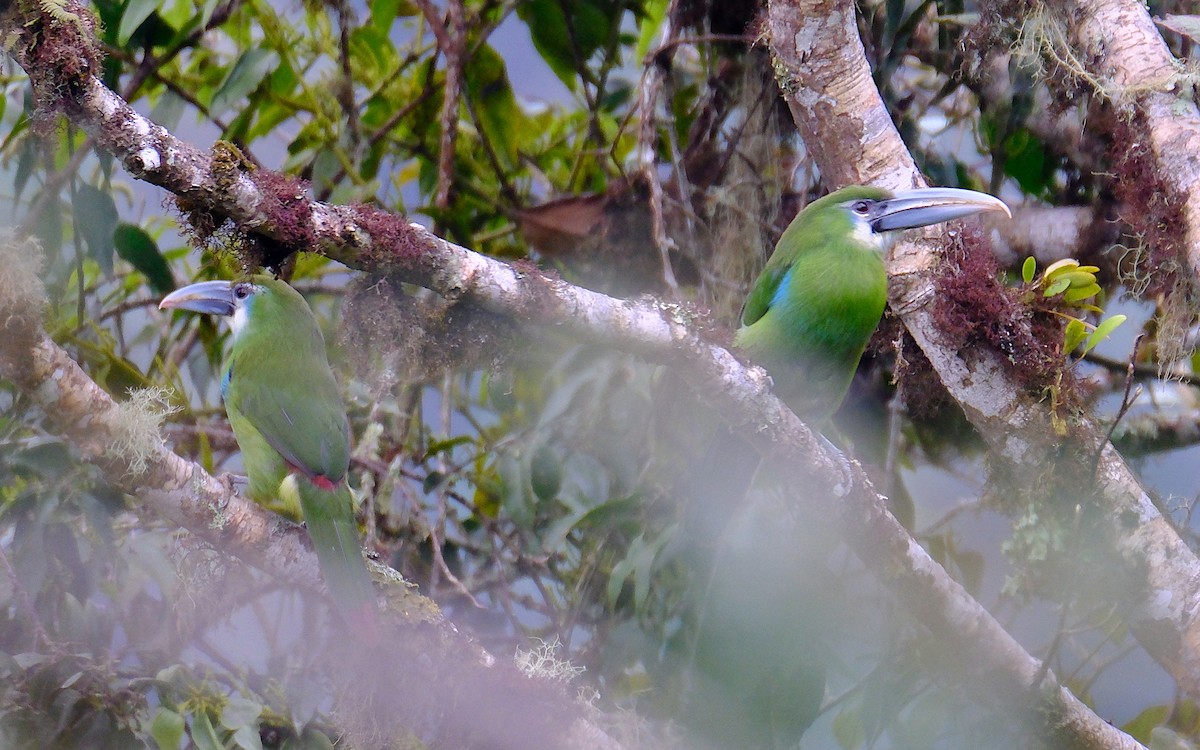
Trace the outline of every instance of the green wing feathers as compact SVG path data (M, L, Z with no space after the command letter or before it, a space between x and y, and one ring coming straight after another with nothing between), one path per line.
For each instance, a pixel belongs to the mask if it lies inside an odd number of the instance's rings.
M257 276L255 282L267 290L255 296L246 327L236 338L229 365L225 393L226 408L244 458L252 498L265 506L303 517L328 588L340 614L360 637L377 638L375 594L362 554L352 498L346 480L350 454L349 427L338 387L327 359L323 338L316 320L303 297L282 282Z

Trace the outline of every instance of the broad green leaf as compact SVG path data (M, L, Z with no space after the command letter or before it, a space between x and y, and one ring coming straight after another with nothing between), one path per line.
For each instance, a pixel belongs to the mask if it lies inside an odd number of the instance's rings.
M1125 322L1127 316L1123 314L1118 314L1105 319L1098 324L1096 328L1087 338L1084 345L1083 354L1085 354L1104 340L1118 327Z
M1043 293L1044 297L1050 297L1061 293L1067 289L1070 285L1069 279L1057 279L1047 286Z
M243 750L264 750L257 725L239 727L233 734L233 742L234 746Z
M1096 296L1101 293L1101 287L1094 282L1089 285L1068 289L1063 296L1064 301L1069 302L1076 302Z
M193 741L199 750L225 750L222 742L217 735L209 717L205 711L201 710L193 715L191 736Z
M491 145L506 167L515 167L518 159L518 134L523 132L524 117L517 103L510 84L503 59L489 45L483 45L468 62L464 71L466 94L470 97L480 121L480 126Z
M1083 321L1076 319L1071 319L1067 324L1064 333L1063 353L1071 353L1087 336L1087 329Z
M608 605L615 608L625 582L633 571L637 561L631 551L642 547L644 535L638 535L629 546L630 554L615 564L609 576L606 588L606 597Z
M324 733L310 726L306 726L300 737L304 750L335 750L333 744Z
M1079 267L1079 262L1072 258L1065 258L1054 262L1046 268L1043 275L1043 279L1048 280L1054 275L1065 269L1071 269Z
M75 192L74 209L75 227L87 245L91 256L106 274L111 274L114 234L118 221L118 213L111 193L84 182L78 186Z
M250 50L241 55L228 76L213 96L209 109L215 114L220 114L233 107L257 88L266 76L278 65L279 59L277 54L269 49L259 47Z
M161 706L156 713L150 727L150 733L160 750L176 750L180 747L186 725L183 717L176 712Z
M129 0L122 14L117 37L118 43L123 46L127 44L132 36L147 18L155 11L159 4L156 0Z
M1079 269L1074 269L1061 272L1054 277L1054 282L1063 279L1068 280L1070 287L1078 287L1096 284L1096 277L1094 273Z
M563 473L562 464L556 451L544 443L534 451L530 460L530 484L535 495L542 501L549 501L555 498L562 486L563 480Z
M608 37L611 21L599 7L585 0L531 0L518 4L517 15L528 25L534 46L553 71L568 88L575 91L578 71Z
M636 49L636 62L644 60L660 31L668 4L668 0L646 0L643 7L644 15L640 21L638 41Z
M173 276L167 263L152 237L141 228L133 224L123 223L116 227L113 237L117 254L145 276L152 290L162 295L173 291L176 287Z
M1036 260L1032 255L1026 258L1023 264L1021 273L1023 282L1027 284L1032 282L1036 272Z
M641 548L635 556L634 577L634 596L635 608L640 611L644 608L651 589L652 576L655 570L655 561L659 553L672 536L670 534L664 533L659 535Z
M1158 705L1146 708L1133 719L1119 728L1143 744L1149 742L1152 730L1157 727L1163 725L1170 718L1171 711L1168 706Z
M243 698L235 696L228 699L221 712L220 719L220 724L227 729L233 730L252 725L257 726L257 721L264 708L260 703Z
M175 32L205 24L211 15L211 7L201 9L201 13L197 16L195 4L191 0L170 0L170 2L160 3L157 9L158 17ZM213 0L206 0L206 6L214 6Z
M1044 195L1051 184L1055 168L1055 161L1048 157L1047 150L1043 141L1026 128L1020 127L1005 141L1007 156L1004 162L1004 172L1015 179L1027 193L1035 195Z

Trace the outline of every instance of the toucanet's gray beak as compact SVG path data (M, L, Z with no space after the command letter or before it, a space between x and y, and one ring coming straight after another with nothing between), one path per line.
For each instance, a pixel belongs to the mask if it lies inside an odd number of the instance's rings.
M222 315L231 315L236 309L232 283L224 280L215 280L196 283L176 290L162 299L159 305L160 309L179 309L202 313Z
M1011 213L1006 204L993 196L971 190L940 187L932 187L897 192L892 198L877 202L874 214L870 220L872 229L876 232L890 231L921 227L964 217L986 211L1001 211L1011 218Z

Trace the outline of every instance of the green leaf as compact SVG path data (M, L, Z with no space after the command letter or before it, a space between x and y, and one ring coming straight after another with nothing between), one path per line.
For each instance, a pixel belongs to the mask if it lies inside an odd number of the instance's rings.
M145 276L152 290L160 294L165 294L174 290L176 286L173 276L167 263L159 250L155 241L141 228L133 224L121 223L115 229L113 239L117 254Z
M535 495L542 501L550 501L556 497L563 484L563 475L562 464L556 452L549 445L543 444L533 453L530 463L530 484Z
M439 454L450 452L457 446L474 443L475 438L469 435L460 435L448 439L432 441L426 449L424 458L426 460Z
M644 60L660 31L668 4L668 0L646 0L643 6L644 15L639 25L639 34L636 49L636 61Z
M596 6L585 0L531 0L518 4L517 15L528 25L534 46L552 70L569 89L575 90L578 71L608 37L610 19Z
M210 107L213 114L219 114L231 108L256 89L263 80L279 63L278 55L274 51L260 47L245 52L238 60L229 75L213 96Z
M258 718L262 713L263 707L260 703L243 698L235 696L229 699L221 711L220 724L227 729L233 730L252 725L256 727Z
M467 94L475 106L483 133L505 166L511 168L516 166L518 159L519 133L523 131L524 117L517 103L509 82L504 61L494 49L485 44L469 60L464 71Z
M1043 195L1051 185L1055 166L1055 160L1048 158L1046 145L1027 128L1022 127L1013 132L1005 141L1007 157L1004 163L1004 171L1018 182L1024 191L1033 195Z
M1149 706L1132 720L1119 728L1143 744L1149 742L1151 733L1153 729L1166 723L1171 712L1169 707L1163 705Z
M1085 324L1081 320L1072 318L1068 323L1065 329L1064 334L1063 353L1071 353L1087 336L1087 330Z
M181 744L185 727L185 721L179 713L161 706L155 715L150 728L150 733L160 750L178 750Z
M1096 296L1101 292L1101 287L1094 282L1089 285L1068 289L1063 295L1064 301L1069 303L1076 302Z
M129 0L122 14L117 36L118 43L122 46L126 46L132 36L142 24L156 9L159 4L159 0Z
M311 726L306 726L303 731L300 737L303 743L302 746L306 750L334 750L334 745L324 733Z
M1105 319L1098 324L1096 328L1087 338L1084 345L1083 354L1085 354L1104 340L1118 327L1125 322L1127 316L1123 314L1118 314Z
M1067 289L1070 285L1070 279L1060 278L1052 282L1043 292L1044 297L1050 297L1061 293Z
M644 537L640 534L630 545L631 553L614 565L608 579L606 590L606 597L609 607L615 608L626 581L633 571L636 564L636 559L631 551L641 547Z
M77 187L74 198L74 217L75 227L87 245L91 256L100 266L107 275L112 272L113 239L118 220L117 209L111 193L84 182Z
M201 710L193 716L191 734L193 741L199 750L224 750L223 744L217 735L209 717L205 711Z
M1021 273L1023 282L1027 284L1032 282L1036 272L1037 263L1033 255L1026 258L1023 264Z
M232 739L235 747L241 748L243 750L264 750L257 725L253 726L242 726L235 731Z

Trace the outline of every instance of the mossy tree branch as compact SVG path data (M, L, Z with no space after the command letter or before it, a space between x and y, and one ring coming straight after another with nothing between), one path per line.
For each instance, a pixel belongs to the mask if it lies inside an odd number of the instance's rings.
M944 322L945 300L937 283L949 270L940 249L948 243L942 230L932 229L920 241L899 243L890 262L890 309L899 316L946 387L999 459L1031 490L1061 471L1063 462L1083 471L1071 480L1083 503L1103 503L1097 514L1108 527L1106 537L1115 548L1117 574L1106 577L1108 599L1125 603L1139 641L1190 695L1200 695L1200 561L1161 514L1117 451L1104 440L1104 432L1085 413L1071 415L1068 437L1059 433L1047 403L1015 378L1027 353L1005 353L979 345L965 348ZM770 36L780 78L802 135L827 179L834 184L875 183L898 189L923 182L872 81L853 19L854 3L840 0L774 0L770 6ZM969 275L974 269L955 269Z
M137 177L170 190L194 216L203 214L216 223L229 220L238 230L264 238L285 251L316 249L355 268L391 274L427 287L450 299L465 299L518 320L556 326L591 342L614 346L677 368L744 436L799 483L828 489L812 500L872 570L895 590L899 601L940 637L953 656L944 667L966 680L986 674L1003 685L988 700L1033 706L1038 730L1068 747L1137 747L1133 741L1091 712L1026 653L995 619L940 567L891 515L858 467L844 465L828 454L811 432L769 392L763 371L745 368L728 352L703 340L691 326L686 310L650 301L632 302L610 298L546 277L536 270L506 264L454 245L398 217L364 206L334 206L311 201L298 182L264 170L248 170L224 148L206 155L137 114L97 80L90 70L39 65L38 45L62 42L53 35L77 33L58 20L10 15L2 22L5 33L18 40L13 52L30 76L44 106L62 111ZM871 169L901 174L911 184L918 178L904 149L882 148L870 159ZM35 379L6 356L6 376L34 395L62 363ZM810 28L811 41L840 43L837 29ZM803 30L796 19L777 28L797 40ZM853 7L839 8L845 28L853 29ZM82 411L103 413L103 404ZM867 132L884 127L876 121ZM865 84L855 78L854 91Z

